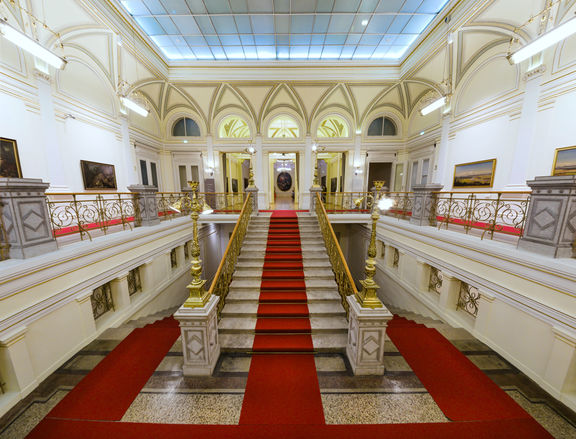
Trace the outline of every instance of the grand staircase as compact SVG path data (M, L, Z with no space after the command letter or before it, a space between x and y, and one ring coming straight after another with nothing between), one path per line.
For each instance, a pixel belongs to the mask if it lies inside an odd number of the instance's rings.
M284 335L290 335L290 330L282 328L289 318L293 320L289 326L295 334L301 334L305 329L299 327L297 319L307 308L311 329L314 352L343 352L346 346L348 325L317 219L306 215L298 216L299 235L276 220L270 229L270 216L260 215L251 220L237 264L219 326L220 345L223 351L234 352L252 352L258 316L263 317L258 324L258 332L266 331L273 334L275 327ZM289 248L299 242L301 253ZM263 280L263 268L266 254L268 254L265 274ZM274 238L269 241L269 229Z

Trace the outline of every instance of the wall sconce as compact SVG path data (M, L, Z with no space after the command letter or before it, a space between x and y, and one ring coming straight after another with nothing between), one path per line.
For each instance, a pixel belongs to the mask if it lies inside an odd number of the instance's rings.
M208 167L207 169L206 167L206 173L207 173L212 177L214 173L214 169L212 167Z
M363 171L361 167L357 166L356 165L354 173L355 175L359 175L363 173Z

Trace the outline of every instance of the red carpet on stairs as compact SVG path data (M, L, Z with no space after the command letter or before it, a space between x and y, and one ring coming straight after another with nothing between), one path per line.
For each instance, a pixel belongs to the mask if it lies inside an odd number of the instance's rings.
M255 354L252 358L239 424L324 424L324 416L314 358L313 349L300 242L298 219L294 211L275 211L271 216L267 246L261 286L260 303L257 313L258 318L255 329L255 336L252 349ZM283 233L272 233L279 229ZM290 241L286 241L286 236L290 236Z
M395 317L388 325L387 334L446 416L453 421L470 421L530 418L528 414L508 395L484 373L435 329L426 327L406 319Z
M168 318L143 327L135 329L82 380L47 416L57 418L101 420L119 421L149 378L170 349L180 334L178 323L174 318Z

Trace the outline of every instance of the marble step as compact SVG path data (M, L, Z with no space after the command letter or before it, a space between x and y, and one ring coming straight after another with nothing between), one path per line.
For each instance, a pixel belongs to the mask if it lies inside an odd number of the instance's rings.
M258 269L248 268L242 267L237 265L233 277L234 279L249 278L254 278L261 279L263 275L263 271L262 268ZM334 275L331 269L321 269L317 268L309 269L304 268L304 275L306 280L311 279L333 279ZM272 278L267 278L267 280L275 280ZM282 270L273 270L275 271L282 272Z
M332 301L315 302L307 304L310 316L315 317L345 317L345 312L339 300L330 300ZM222 310L222 318L227 317L257 317L258 304L256 301L250 302L246 301L241 303L227 303Z
M257 258L259 259L246 260L238 261L236 265L236 270L245 269L257 269L262 270L264 263L264 258ZM308 261L303 263L305 271L312 269L327 269L332 270L330 262L328 258L323 259Z
M262 258L265 256L266 250L265 246L259 246L243 245L239 258L243 259ZM325 248L319 246L313 249L306 248L302 250L302 255L306 260L306 258L315 259L325 259L329 256L327 256Z
M313 279L306 280L306 290L337 290L337 286L336 282L333 277L330 279ZM261 285L261 279L257 278L248 278L238 279L234 278L230 284L230 290L237 288L259 289Z
M220 334L241 333L254 333L257 317L225 317L220 320L218 327ZM348 323L345 317L311 317L310 321L312 329L312 333L324 333L328 332L337 333L347 333L348 327Z
M249 301L258 301L260 296L260 289L230 289L230 290L226 298L226 303L233 303ZM341 298L337 289L332 290L323 290L319 291L315 290L310 290L306 292L308 303L326 301L332 301L336 300L340 302Z
M303 259L304 266L312 266L309 264L330 261L326 252L314 251L316 252L310 252L302 255ZM251 261L258 261L264 263L265 251L249 251L243 250L240 254L238 258L238 262Z
M345 351L347 340L347 334L343 333L312 333L312 340L315 351L320 353L341 352ZM254 341L254 334L231 334L225 333L219 335L221 350L225 352L250 352Z

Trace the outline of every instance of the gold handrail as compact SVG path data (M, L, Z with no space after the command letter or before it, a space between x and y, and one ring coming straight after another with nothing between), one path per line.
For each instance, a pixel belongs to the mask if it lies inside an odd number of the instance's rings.
M251 198L252 193L249 193L245 200L240 214L231 236L208 293L209 296L213 294L220 296L220 300L218 304L218 315L219 317L225 304L226 298L235 268L236 261L241 250L242 245L251 216L253 205Z
M339 292L341 297L341 301L348 318L349 307L345 296L354 295L358 298L358 292L346 261L333 229L328 218L326 211L321 199L320 194L316 193L316 197L315 210L322 233L327 251L332 267L338 287Z

